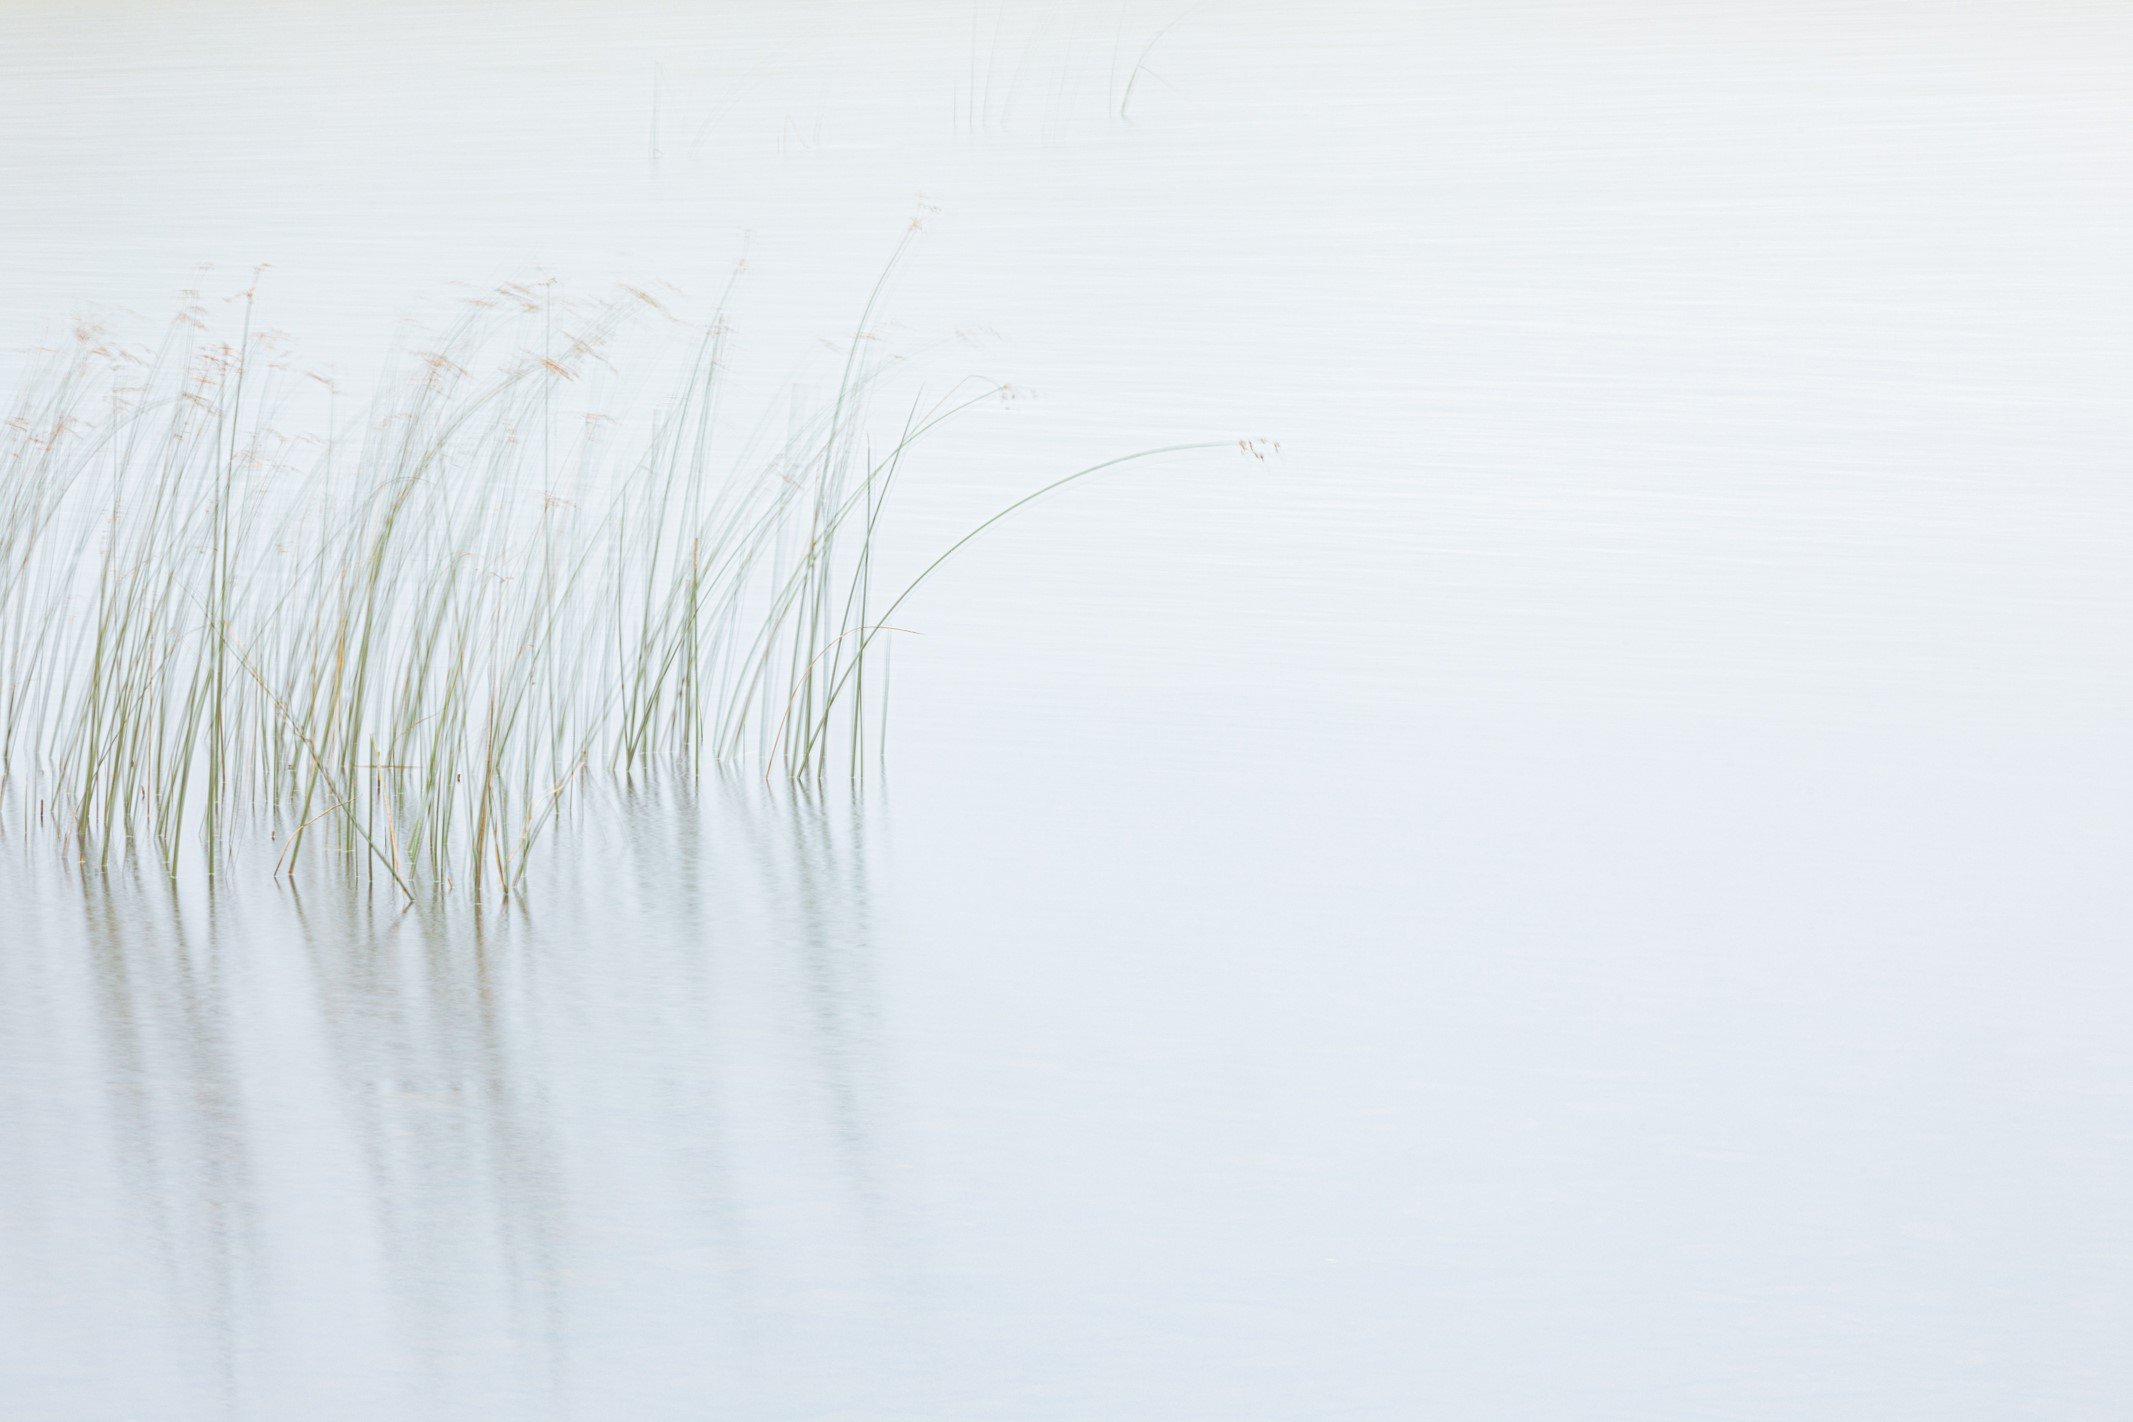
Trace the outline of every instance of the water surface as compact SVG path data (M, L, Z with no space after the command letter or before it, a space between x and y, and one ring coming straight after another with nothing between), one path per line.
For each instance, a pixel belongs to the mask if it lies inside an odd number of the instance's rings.
M765 788L755 773L588 796L523 905L403 914L321 872L284 887L240 864L209 886L78 873L11 828L0 872L0 1398L26 1418L705 1417L2116 1418L2133 1405L2133 1126L2129 544L2133 21L2109 7L1281 6L577 6L8 6L0 26L0 334L12 351L90 316L148 330L189 286L217 305L252 279L301 360L360 386L403 330L499 278L645 282L705 310L738 258L736 377L764 398L840 344L911 215L927 224L875 333L924 389L983 374L1023 393L942 433L893 539L913 557L1018 492L1094 458L1200 437L1280 439L1279 458L1203 457L1091 486L1004 529L910 607L888 771L855 795Z

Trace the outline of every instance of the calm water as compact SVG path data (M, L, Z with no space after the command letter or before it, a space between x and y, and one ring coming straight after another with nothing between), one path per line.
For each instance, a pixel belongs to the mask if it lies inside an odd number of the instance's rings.
M518 910L395 915L320 873L288 890L239 864L217 887L76 875L20 833L0 844L0 1413L34 1419L383 1418L2120 1418L2133 1408L2133 749L2133 409L2133 16L2114 6L1362 6L576 5L0 8L0 347L16 352L88 315L146 331L192 286L217 308L266 261L265 307L307 364L360 383L402 331L500 277L631 280L707 305L744 254L735 366L766 395L843 338L912 213L927 223L876 333L928 390L980 373L1023 393L948 430L913 479L907 551L1080 462L1205 436L1279 438L1280 458L1196 457L1093 487L1018 521L912 606L887 776L812 800L733 778L588 798Z

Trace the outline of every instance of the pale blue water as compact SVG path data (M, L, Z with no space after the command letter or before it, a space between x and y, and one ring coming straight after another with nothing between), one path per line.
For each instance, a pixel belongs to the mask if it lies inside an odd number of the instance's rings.
M583 804L522 907L416 916L241 864L217 887L83 879L15 829L0 848L0 1415L40 1419L373 1418L2118 1418L2131 1409L2133 892L2128 441L2133 20L2096 7L1867 5L1755 15L1655 6L1021 8L556 6L523 11L10 7L0 75L0 331L15 350L95 304L160 316L188 284L219 301L268 260L265 300L303 357L359 383L396 329L503 275L666 281L707 302L744 250L735 366L766 392L841 338L920 196L935 209L879 332L929 389L978 372L1029 391L948 431L912 479L905 553L1078 463L1180 438L1278 437L1281 458L1210 457L1091 487L1015 522L911 606L886 777L809 800L735 777Z

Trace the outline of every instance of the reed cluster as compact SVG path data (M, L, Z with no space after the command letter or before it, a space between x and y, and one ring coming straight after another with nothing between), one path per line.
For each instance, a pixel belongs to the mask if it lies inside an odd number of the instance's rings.
M0 444L0 814L51 833L87 864L151 856L173 873L194 852L214 871L237 835L276 837L280 872L333 855L407 894L521 892L532 849L583 777L699 773L708 763L742 761L796 781L862 773L884 744L894 608L974 531L899 586L882 585L876 555L883 512L916 442L992 388L910 408L877 447L860 415L881 372L856 339L835 388L812 409L795 402L779 436L724 447L724 321L698 332L679 385L642 418L619 424L589 410L577 393L642 294L559 323L548 292L510 286L487 300L362 411L341 415L337 395L275 361L246 314L236 340L215 342L191 313L156 352L123 352L89 334L22 386ZM293 403L327 406L324 434L285 432Z

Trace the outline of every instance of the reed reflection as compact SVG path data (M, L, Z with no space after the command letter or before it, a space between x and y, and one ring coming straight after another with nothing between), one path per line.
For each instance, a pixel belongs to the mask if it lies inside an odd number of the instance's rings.
M210 897L192 906L151 873L83 871L79 883L90 1012L112 1131L111 1156L135 1229L118 1229L116 1237L143 1241L154 1257L139 1260L140 1278L157 1280L174 1316L189 1321L203 1354L202 1390L235 1407L243 1394L237 1358L247 1310L259 1303L261 1237L255 1173L256 1121L247 1101L243 968L232 963L232 937L225 907Z
M881 1082L866 807L852 796L798 796L741 780L619 789L590 799L538 868L523 902L479 916L465 903L401 912L360 873L208 895L163 892L153 873L86 892L76 929L95 972L40 979L51 1023L91 1023L95 1054L48 1053L47 1072L90 1061L94 1079L56 1085L101 1100L134 1229L112 1220L77 1262L87 1288L150 1288L157 1317L183 1337L154 1386L236 1416L283 1415L338 1369L352 1408L399 1407L448 1415L573 1415L609 1393L627 1355L661 1357L714 1378L777 1345L775 1322L829 1302L832 1311L870 1310L895 1271L875 1155ZM102 1144L57 1127L33 1138L39 1152L89 1154ZM0 1284L8 1313L35 1305L21 1285ZM45 1162L94 1175L96 1162Z

